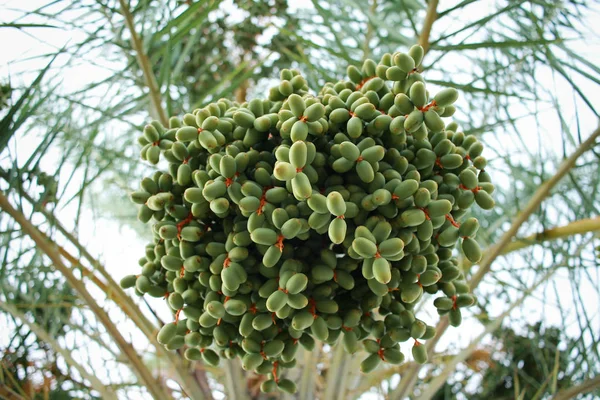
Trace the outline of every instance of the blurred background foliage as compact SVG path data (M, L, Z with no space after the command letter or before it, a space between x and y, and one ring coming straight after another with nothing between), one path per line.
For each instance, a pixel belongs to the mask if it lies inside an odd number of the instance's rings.
M36 49L3 58L0 77L0 399L83 399L116 398L260 399L260 377L245 373L236 362L222 363L220 368L191 364L177 353L168 353L153 338L165 315L161 300L132 299L115 284L129 266L115 260L100 242L112 236L140 251L147 233L135 219L136 211L125 195L148 170L139 160L135 137L149 119L164 120L222 97L264 96L282 68L299 68L313 88L343 78L346 65L407 48L417 41L428 50L423 67L428 81L439 87L454 86L462 92L455 117L465 133L474 133L486 144L489 169L497 183L495 211L477 215L483 225L478 240L489 249L478 267L465 263L480 303L461 329L442 336L447 325L440 321L439 336L428 345L432 362L422 368L408 361L403 366L384 366L369 375L359 375L358 366L362 355L345 355L342 349L325 346L303 354L291 377L299 384L297 399L507 399L594 398L600 396L600 148L597 140L600 101L599 3L592 0L53 0L54 1L0 1L0 34ZM116 259L135 262L136 254L117 254Z

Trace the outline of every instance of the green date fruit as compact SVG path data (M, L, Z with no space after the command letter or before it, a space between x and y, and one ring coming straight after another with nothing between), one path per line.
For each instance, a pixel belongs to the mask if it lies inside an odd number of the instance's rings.
M152 238L139 262L140 273L123 276L119 284L141 296L164 297L174 317L158 331L157 340L169 350L181 349L185 358L216 367L222 358L240 358L244 369L265 376L260 387L263 392L297 392L286 371L294 366L300 345L311 352L317 340L332 346L339 342L349 354L363 349L368 353L359 368L367 374L383 363L400 364L405 360L398 343L415 340L411 354L417 363L427 363L426 346L418 341L434 338L435 330L421 310L423 302L432 301L439 315L448 315L451 326L461 325L462 309L475 304L454 250L457 244L468 261L478 263L484 255L475 238L480 227L477 218L464 216L473 207L488 210L494 207L494 187L482 144L476 137L459 132L457 123L445 120L456 111L459 92L451 87L429 94L421 67L425 51L417 45L404 52L385 54L379 62L368 58L360 66L347 67L348 78L313 91L298 70L282 69L280 82L270 90L268 100L253 99L241 104L224 98L170 120L168 128L155 121L145 126L139 140L142 158L161 170L142 180L140 188L129 195L138 208L138 220L148 224Z

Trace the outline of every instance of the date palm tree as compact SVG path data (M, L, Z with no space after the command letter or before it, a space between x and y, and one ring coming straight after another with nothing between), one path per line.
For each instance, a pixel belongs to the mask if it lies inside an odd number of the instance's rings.
M264 96L282 68L298 68L313 88L344 78L347 66L419 43L424 49L423 74L435 88L455 87L462 93L456 118L463 131L483 141L496 186L496 209L484 215L474 211L482 225L477 238L485 257L475 266L463 259L461 265L479 301L460 328L451 328L446 317L440 320L435 338L426 344L430 362L422 365L409 361L397 366L382 366L368 375L358 372L362 354L348 355L342 346L322 346L298 354L298 365L290 372L298 387L297 395L277 394L278 398L312 399L497 398L592 398L600 395L599 304L600 229L599 64L599 3L592 0L479 1L397 0L268 1L58 0L0 4L0 39L7 44L0 62L0 291L0 397L10 399L131 398L254 399L271 398L258 390L262 379L230 360L215 367L186 360L180 351L168 351L156 341L157 332L169 316L163 299L133 298L117 284L120 278L137 267L132 248L142 253L148 233L136 219L136 209L125 197L149 171L139 160L136 138L151 118L167 123L168 118L225 96L242 101L253 96Z

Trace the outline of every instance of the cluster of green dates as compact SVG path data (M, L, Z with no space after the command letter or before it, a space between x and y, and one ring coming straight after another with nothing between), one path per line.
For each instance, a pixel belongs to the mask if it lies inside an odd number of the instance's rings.
M261 390L295 392L295 384L285 377L285 369L294 367L299 346L311 350L317 340L332 345L340 341L348 352L367 351L361 368L366 374L383 362L398 364L404 360L399 343L411 341L413 359L422 364L428 359L423 341L434 337L435 329L414 314L423 297L439 295L433 302L440 316L447 314L453 327L461 324L461 309L475 304L457 260L457 243L468 260L478 262L483 254L474 238L479 227L478 220L466 215L474 203L485 210L494 207L493 186L487 173L482 144L473 136L458 131L456 123L441 120L454 114L458 91L449 87L431 97L418 70L424 52L420 46L413 46L408 53L385 54L379 63L369 59L360 68L348 67L349 80L326 84L316 96L310 93L305 79L296 71L282 70L280 85L271 89L267 100L255 99L242 104L223 99L178 118L172 117L167 128L156 122L147 125L140 139L142 159L167 167L142 181L141 188L130 196L140 206L138 218L145 223L152 221L153 240L140 262L141 274L124 277L121 283L124 288L135 287L136 294L166 298L175 315L174 321L163 326L156 338L169 349L185 348L185 357L215 365L223 358L240 357L244 369L268 376Z

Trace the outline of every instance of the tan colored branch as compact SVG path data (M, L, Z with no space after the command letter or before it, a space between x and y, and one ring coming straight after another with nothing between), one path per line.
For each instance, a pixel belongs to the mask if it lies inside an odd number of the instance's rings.
M130 32L131 36L132 45L136 53L136 57L139 65L143 72L145 82L149 89L150 99L155 110L157 116L161 123L166 126L168 125L168 119L164 110L161 104L161 93L149 60L147 55L143 48L143 44L136 31L132 15L127 4L126 0L119 0L121 8L127 27Z
M133 370L155 399L165 399L169 398L159 383L152 375L130 343L126 341L115 324L112 321L108 315L95 300L84 285L63 262L59 252L52 242L48 241L46 236L41 232L20 212L13 207L3 193L0 191L0 208L12 217L21 227L24 233L28 235L36 244L39 250L46 254L53 263L54 267L64 276L70 285L76 290L98 319L104 326L107 332L113 339L129 361Z
M7 365L11 362L5 362L3 359L0 363L0 381L3 387L11 394L13 393L23 399L32 400L30 396L34 395L32 391L33 389L30 379L26 379L22 382L17 381L15 375L17 371L9 370ZM7 382L13 386L11 388L6 383Z
M422 30L418 42L423 48L426 54L428 52L430 45L430 36L433 24L437 18L438 14L437 13L438 0L429 0L426 14Z
M111 300L131 319L147 338L156 349L158 354L168 359L178 380L178 383L186 393L193 394L196 399L212 398L208 384L206 374L197 374L197 379L195 380L182 363L184 360L180 354L165 349L156 339L157 329L139 310L138 306L133 303L130 297L126 295L118 284L109 276L107 276L108 284L106 284L95 275L94 272L84 266L80 261L61 246L57 246L60 254L71 263L72 267L80 269L83 276L88 278Z
M75 267L79 269L84 277L88 278L111 300L130 318L148 339L155 348L158 354L168 359L171 364L180 385L185 392L194 394L194 398L201 399L207 398L210 394L208 387L202 388L205 381L207 386L206 375L198 375L203 380L194 382L193 378L183 365L181 355L165 349L156 339L157 331L156 327L139 311L139 309L114 281L111 277L108 285L98 278L92 271L87 268L75 257L62 247L57 245L59 253Z
M511 242L505 246L501 253L503 255L546 241L550 241L585 233L597 231L600 231L600 216L594 218L579 220L566 225L546 230Z
M25 400L25 397L22 396L15 392L11 389L5 384L0 382L0 397L1 399L10 400Z
M70 233L50 211L42 207L39 211L68 241L72 243L91 266L91 268L86 267L81 261L62 247L58 246L59 253L75 267L79 268L83 276L87 277L135 323L156 349L157 354L167 359L173 369L178 382L186 393L194 394L196 399L211 399L212 396L205 373L197 374L195 378L191 375L185 365L186 361L181 355L167 350L157 342L156 337L158 329L143 313L139 312L139 308L113 278L102 264L93 257L74 235ZM35 207L36 203L26 191L20 191L19 195ZM105 279L106 283L96 275L97 271ZM8 183L8 177L4 174L0 174ZM47 241L52 240L42 233Z
M57 341L53 339L47 331L35 323L28 320L26 316L11 305L0 301L0 309L2 309L21 321L41 340L51 346L56 352L62 356L67 364L77 370L83 378L90 382L93 389L97 391L103 399L117 399L117 397L113 390L106 386L95 376L91 374L81 365L72 358L70 351L63 348Z
M586 380L582 383L576 386L558 392L553 398L553 400L565 400L573 398L578 395L588 393L600 387L600 376L596 376L596 377Z
M484 257L480 263L479 269L470 281L471 290L474 290L479 284L485 275L490 269L492 264L498 256L502 254L505 249L510 243L513 237L517 234L519 229L540 206L543 200L547 198L551 191L556 185L574 166L579 157L596 144L596 141L600 135L600 126L565 160L564 160L555 174L541 185L530 200L521 213L516 216L512 224L496 244L484 252Z

